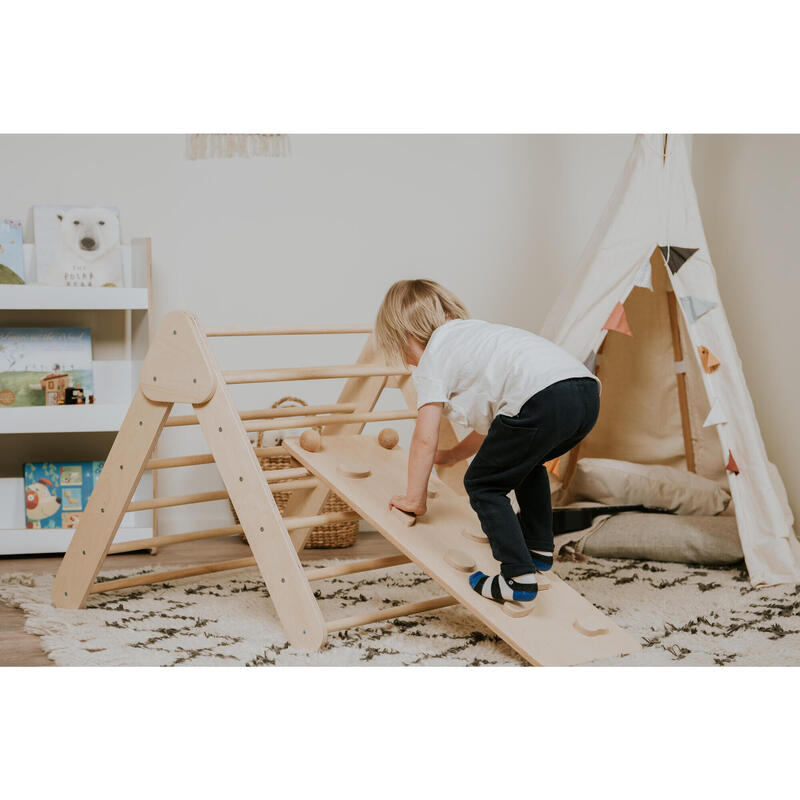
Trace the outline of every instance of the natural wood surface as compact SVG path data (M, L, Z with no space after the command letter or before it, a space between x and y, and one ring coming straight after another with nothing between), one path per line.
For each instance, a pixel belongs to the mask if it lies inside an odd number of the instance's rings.
M156 442L172 405L153 402L138 389L105 462L104 467L94 488L57 573L53 586L52 599L55 607L76 609L84 605L88 592L104 560L141 477L144 464Z
M140 374L140 385L145 395L154 402L169 403L181 402L194 404L207 402L216 389L218 378L211 353L194 317L186 312L174 311L165 315L144 360Z
M344 413L352 412L355 408L354 404L340 403L333 403L310 406L298 406L238 411L239 417L243 420L268 419L279 419L317 414ZM197 415L191 414L189 415L176 415L169 418L164 427L173 427L198 425Z
M249 557L252 552L239 535L183 543L165 548L155 555L144 552L126 553L112 556L106 560L103 569L108 570L136 569L146 567L160 570ZM40 637L24 632L25 617L22 610L0 602L0 666L53 666L41 648ZM303 550L302 560L309 564L328 559L339 559L364 563L387 560L386 566L392 566L392 559L403 559L407 562L379 533L367 532L360 534L355 544L350 548ZM53 575L62 561L62 555L41 555L30 557L0 557L0 575L22 573ZM314 580L323 570L316 569L307 573L310 580Z
M159 458L151 458L145 465L144 470L153 470L168 469L180 467L201 465L214 463L214 459L213 454L209 453L184 456ZM259 458L281 455L285 452L282 446L271 446L269 447L255 447L254 451Z
M405 616L457 605L459 601L449 596L443 596L437 598L375 611L358 614L329 621L327 627L329 633L335 632L376 622L389 620Z
M531 663L546 665L569 665L635 651L641 647L636 640L605 617L602 613L556 576L550 580L550 589L536 599L532 613L521 619L511 618L503 612L501 604L480 596L472 590L464 573L447 563L444 556L448 549L461 550L475 561L477 568L487 574L495 574L499 569L489 547L462 536L461 530L477 528L478 522L467 500L442 485L439 497L429 503L426 514L418 518L414 527L407 527L388 511L388 498L404 489L407 471L407 453L402 449L385 450L372 435L331 437L319 453L308 453L301 448L297 439L288 439L283 443L291 454L345 500L403 553L420 567L467 610L478 618ZM337 468L342 461L360 461L371 465L372 475L362 479L345 477ZM572 627L577 618L585 627L610 629L608 635L589 638Z
M360 376L348 378L336 402L353 404L359 413L367 413L372 411L386 384L387 376ZM294 492L288 502L285 513L292 516L305 516L319 513L325 503L329 493L327 486L320 485L312 490L302 490ZM360 433L364 427L364 422L353 422L351 417L351 422L347 424L326 425L322 430L323 440L336 436ZM370 336L364 344L356 362L358 365L373 364L379 357L374 341L374 337ZM291 532L292 541L298 551L302 549L312 529L306 528Z
M695 458L691 427L686 380L685 372L676 372L676 379L680 414L687 470L691 472L696 472ZM670 324L674 362L683 362L683 353L678 318L677 304L674 291L667 290L666 294Z
M334 414L315 416L296 417L291 420L291 428L330 426L354 423L362 425L369 422L391 421L413 419L417 416L416 411L404 410L386 411L356 412L349 414ZM285 421L262 421L258 420L244 423L246 432L270 431L286 429L287 425Z
M286 327L256 328L229 326L217 327L205 327L202 332L208 337L264 336L287 335L349 334L363 334L372 332L371 326L355 325L353 326L327 327Z
M289 642L295 647L305 650L318 650L326 640L327 632L320 608L306 578L294 547L270 490L263 477L263 471L228 391L221 387L206 404L195 407L203 434L213 454L221 477L236 512ZM304 479L283 484L304 483Z
M362 377L383 376L408 374L409 370L399 367L388 367L384 364L370 364L297 367L272 369L240 370L223 371L222 375L224 382L228 384L261 383L270 382Z

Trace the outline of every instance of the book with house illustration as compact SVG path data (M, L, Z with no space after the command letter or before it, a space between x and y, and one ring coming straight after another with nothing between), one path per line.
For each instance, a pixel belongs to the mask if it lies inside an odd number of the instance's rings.
M25 276L22 222L10 219L0 219L0 284L25 284Z
M92 355L91 332L86 328L16 328L0 328L0 408L7 407L55 405L85 402L93 392Z
M105 462L100 461L91 462L59 462L25 463L24 468L26 527L30 529L45 528L76 528Z

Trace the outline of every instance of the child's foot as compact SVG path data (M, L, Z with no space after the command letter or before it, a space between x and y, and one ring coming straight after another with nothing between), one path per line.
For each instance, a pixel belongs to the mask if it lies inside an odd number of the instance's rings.
M478 570L470 576L469 581L472 588L483 597L501 602L513 600L523 602L529 602L534 600L538 592L538 586L535 573L526 574L507 579L500 575L489 576Z
M554 553L550 552L530 549L530 551L534 564L535 569L539 572L546 572L552 569L554 558Z

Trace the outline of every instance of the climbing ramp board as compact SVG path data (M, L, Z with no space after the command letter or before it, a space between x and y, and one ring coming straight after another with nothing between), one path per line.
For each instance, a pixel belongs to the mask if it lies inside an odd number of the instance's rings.
M572 665L639 651L640 644L551 572L541 575L541 590L529 615L516 618L509 616L499 603L479 596L469 586L467 574L444 560L447 551L460 551L475 561L476 568L490 575L500 570L488 543L473 540L463 533L481 534L478 519L466 500L433 476L430 484L436 491L436 496L428 499L428 511L410 527L388 511L388 497L403 493L406 484L407 453L398 447L388 450L380 446L375 436L362 435L323 437L322 450L308 453L295 438L283 440L287 451L340 496L413 562L530 663L543 666ZM370 469L367 477L352 477L353 470L347 467L361 463Z

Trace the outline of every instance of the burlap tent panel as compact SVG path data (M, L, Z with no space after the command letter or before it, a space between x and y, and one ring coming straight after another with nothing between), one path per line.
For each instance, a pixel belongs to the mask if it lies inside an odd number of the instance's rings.
M655 251L651 260L653 291L635 286L624 303L627 320L633 333L631 337L609 331L604 343L597 373L603 384L600 416L595 427L581 446L579 457L609 458L643 464L660 464L682 469L687 467L680 412L674 354L666 293L669 286L665 265L659 252ZM697 473L727 485L720 445L714 429L701 427L710 409L694 349L688 336L682 314L678 315L687 387L690 420Z

